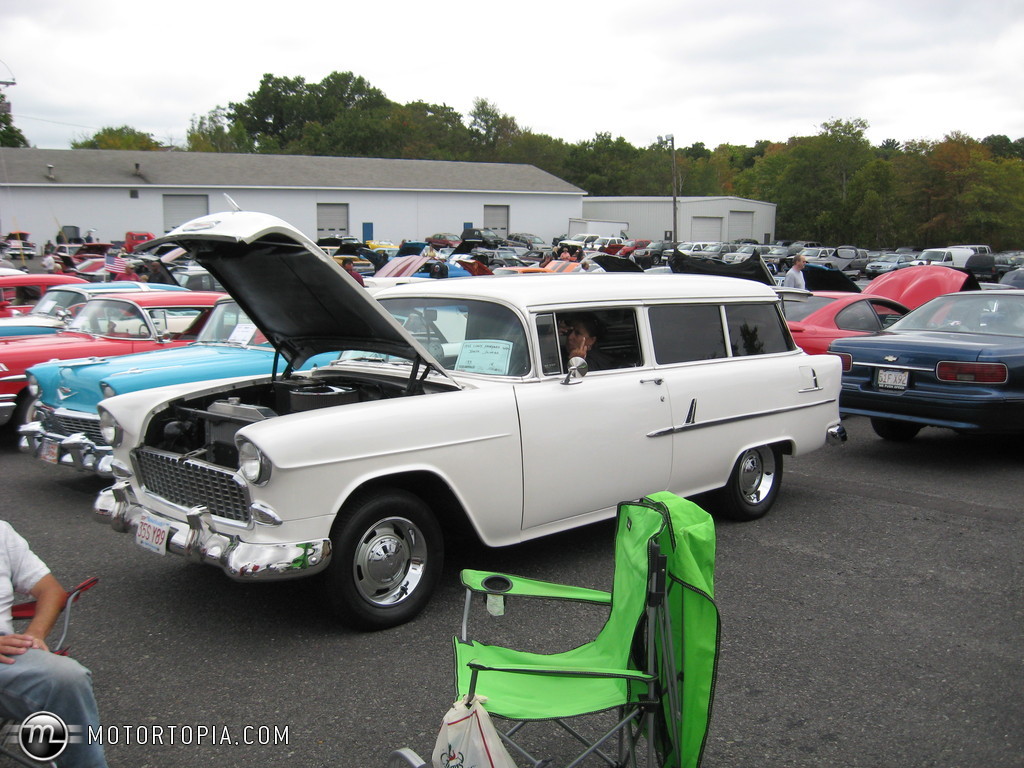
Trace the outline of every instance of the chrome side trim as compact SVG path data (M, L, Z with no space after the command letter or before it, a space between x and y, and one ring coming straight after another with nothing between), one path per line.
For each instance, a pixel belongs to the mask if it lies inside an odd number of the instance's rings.
M719 425L755 419L827 405L838 402L836 397L809 403L734 416L721 418L698 423L690 420L695 416L695 401L691 403L691 407L687 422L683 424L649 432L646 436L651 438L675 434L685 431L697 429L703 429Z

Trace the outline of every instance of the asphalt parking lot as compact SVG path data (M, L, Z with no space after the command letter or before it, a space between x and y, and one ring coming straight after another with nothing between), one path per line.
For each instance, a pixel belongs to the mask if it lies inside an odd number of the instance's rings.
M1023 486L1019 440L965 439L943 430L927 430L910 444L879 441L863 419L849 419L850 442L787 462L783 495L772 513L760 522L719 525L716 598L722 617L722 649L715 707L703 766L729 768L773 766L1016 767L1024 763L1024 704L1021 497ZM322 609L309 582L241 586L212 569L150 554L90 519L90 505L102 481L43 464L17 452L6 434L0 452L5 482L4 514L67 585L95 574L101 581L78 608L71 653L93 670L111 766L167 768L202 765L383 766L390 750L407 745L428 757L442 716L452 701L450 640L461 622L462 596L457 586L458 568L486 567L604 589L611 584L611 524L499 551L467 543L451 549L441 590L416 622L378 634L359 634L339 627ZM567 648L589 639L601 619L590 608L550 613L538 601L512 605L503 621L482 616L473 621L478 633L539 649Z

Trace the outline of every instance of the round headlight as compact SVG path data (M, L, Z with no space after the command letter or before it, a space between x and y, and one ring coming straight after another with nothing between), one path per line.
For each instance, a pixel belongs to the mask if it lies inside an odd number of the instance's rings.
M253 443L243 438L238 440L239 469L244 478L249 482L256 485L263 485L269 480L271 469L271 463Z
M123 430L112 415L107 410L100 408L99 413L100 433L104 440L112 447L118 447L123 439Z
M117 393L115 389L112 386L105 382L100 385L101 392L104 398L112 397L116 395Z
M33 399L39 396L39 387L38 382L35 376L31 374L27 374L26 378L27 382L26 386L29 394Z

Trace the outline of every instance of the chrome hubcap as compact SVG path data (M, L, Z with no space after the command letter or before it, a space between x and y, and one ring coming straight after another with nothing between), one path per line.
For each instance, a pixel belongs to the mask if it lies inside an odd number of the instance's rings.
M758 504L770 493L775 481L775 462L774 453L767 447L760 447L747 451L740 459L738 478L739 492L746 501L751 504Z
M422 577L427 555L425 539L419 529L410 521L404 518L392 517L378 521L364 533L356 550L353 565L353 575L360 594L371 603L378 605L394 605L409 596L415 589Z

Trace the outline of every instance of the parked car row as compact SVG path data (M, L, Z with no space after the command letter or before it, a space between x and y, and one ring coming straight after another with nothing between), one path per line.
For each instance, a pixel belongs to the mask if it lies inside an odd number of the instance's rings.
M365 291L329 255L286 223L265 214L235 212L200 218L142 248L177 248L229 294L109 288L119 283L55 285L23 320L27 323L40 306L55 311L48 337L9 337L0 353L19 391L0 395L0 415L20 425L21 449L42 461L114 479L95 501L94 516L146 549L209 564L244 582L315 576L327 605L351 626L374 630L407 621L426 606L444 563L444 531L471 531L489 546L508 545L607 518L620 500L663 489L701 497L720 515L747 521L767 514L780 494L784 458L844 440L840 414L867 414L886 439L906 439L926 424L973 432L1021 428L1024 292L982 290L969 272L922 264L880 276L862 291L831 264L808 268L847 281L848 290L779 291L750 278L640 274L642 260L704 254L725 273L773 257L783 261L782 247L748 244L608 242L602 255L639 273L580 277L582 262L554 262L576 274L552 274L554 267L495 266L495 270L547 272L547 277L425 279L442 263L453 277L464 239L445 262L418 252L429 243L418 241L383 266ZM565 486L562 466L550 458L553 443L564 453L587 457L588 483ZM942 354L911 348L912 332L956 334ZM462 274L489 274L484 261L506 258L494 248ZM480 456L508 472L480 473ZM92 292L88 299L54 295L75 290Z
M96 513L114 527L163 552L195 558L244 581L322 576L325 600L351 625L366 628L389 627L417 615L429 598L443 566L443 529L469 529L491 546L515 543L609 517L618 501L660 488L688 495L713 492L716 510L744 520L762 516L779 497L783 458L842 439L837 410L840 362L832 355L807 356L792 343L771 288L744 280L624 275L428 280L383 289L372 299L295 229L272 217L239 212L183 227L165 237L186 247L223 284L290 365L284 376L251 376L123 394L100 403L100 425L110 437L118 482L96 502ZM565 454L588 457L588 483L566 485L561 464L551 461L551 444ZM583 358L571 357L568 336L585 327L600 340ZM299 372L312 354L336 354L331 364ZM500 473L479 472L482 451L489 464L509 469Z

